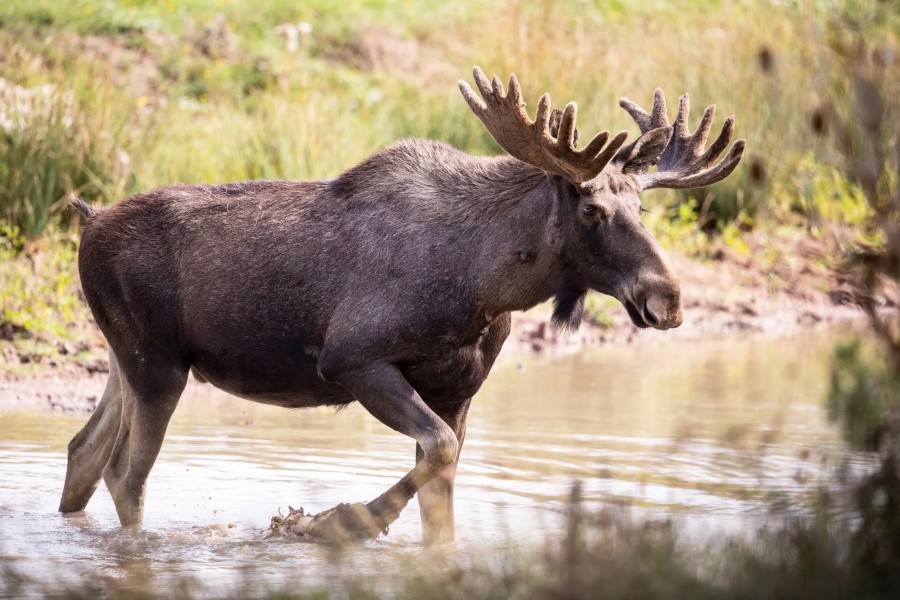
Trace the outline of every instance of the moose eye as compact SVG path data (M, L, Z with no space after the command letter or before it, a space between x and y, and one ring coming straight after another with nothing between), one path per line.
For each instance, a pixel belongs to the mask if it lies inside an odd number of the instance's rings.
M583 210L583 214L588 217L592 217L595 216L596 212L596 208L592 205L585 205L582 210Z

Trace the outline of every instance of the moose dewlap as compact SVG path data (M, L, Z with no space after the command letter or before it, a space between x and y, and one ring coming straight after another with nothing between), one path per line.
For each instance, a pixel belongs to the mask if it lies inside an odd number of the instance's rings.
M510 314L553 298L556 326L578 327L588 289L611 295L621 302L637 327L670 328L682 324L679 282L666 253L641 224L639 192L656 187L681 188L708 186L730 175L742 157L744 142L738 140L720 162L716 160L730 145L734 119L726 119L720 135L706 148L715 108L707 107L695 132L688 131L689 101L682 96L675 121L669 124L664 96L658 89L649 113L625 98L620 103L641 129L641 136L626 145L626 134L601 132L579 147L575 103L553 111L547 94L538 101L535 120L530 119L515 75L505 87L476 68L473 76L479 93L460 81L463 98L508 156L477 158L435 141L408 139L387 147L334 179L320 181L256 181L207 186L169 186L138 194L100 212L78 199L73 203L86 217L78 258L85 299L109 344L110 374L99 407L71 442L60 511L82 511L103 477L123 526L142 521L147 480L189 373L241 398L292 408L359 403L379 421L416 441L415 467L368 504L342 505L311 518L304 514L286 517L307 536L370 539L391 525L414 495L418 495L426 543L453 539L453 487L470 401L487 376L510 329Z

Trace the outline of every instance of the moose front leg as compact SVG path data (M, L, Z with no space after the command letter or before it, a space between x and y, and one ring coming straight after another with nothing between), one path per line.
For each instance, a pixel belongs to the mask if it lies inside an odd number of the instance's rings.
M311 533L316 537L337 538L337 541L372 539L399 517L400 513L416 493L437 476L455 464L459 453L460 444L454 431L444 420L428 407L394 364L378 363L337 375L333 378L356 398L373 416L389 427L414 439L422 450L423 457L414 468L383 494L365 506L366 510L352 506L336 510L315 526Z
M453 542L455 537L455 529L453 503L454 484L459 456L465 436L467 412L472 398L461 403L435 407L435 412L453 429L459 444L459 450L455 461L419 490L417 495L420 508L424 544L431 545ZM421 462L426 457L421 445L416 445L416 462Z

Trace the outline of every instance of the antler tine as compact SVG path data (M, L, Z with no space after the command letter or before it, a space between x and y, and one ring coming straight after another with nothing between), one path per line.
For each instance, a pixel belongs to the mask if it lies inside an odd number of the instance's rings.
M668 125L667 107L663 89L658 87L654 92L654 99L653 106L651 110L651 117L650 130Z
M501 80L495 75L492 79L492 90L494 95L500 97L505 97L505 94Z
M741 160L745 146L745 140L737 140L725 158L713 165L715 161L728 146L734 132L734 116L725 119L721 133L709 148L704 150L715 112L715 104L706 108L695 132L691 134L688 128L690 105L689 95L685 94L680 98L678 112L672 126L672 134L667 146L660 156L655 173L639 174L636 178L641 189L646 189L663 187L677 189L703 187L722 180L730 174ZM620 105L630 114L644 134L656 127L668 126L665 99L661 89L657 88L654 95L654 105L649 114L627 98L620 99Z
M504 94L502 83L496 76L490 81L479 67L473 69L473 77L481 99L464 80L459 82L460 90L472 110L476 114L499 145L511 155L545 171L562 176L574 183L581 183L592 180L602 171L624 142L627 132L622 132L607 143L609 132L598 133L582 150L576 148L578 135L576 127L577 105L571 101L560 114L558 110L551 115L549 95L545 94L539 99L535 121L530 120L522 100L521 89L515 75L510 76L508 92Z
M511 74L509 79L508 86L509 89L508 94L513 102L518 105L524 105L525 104L522 98L521 88L515 75Z
M655 88L653 105L650 113L646 112L637 104L629 99L624 97L620 99L619 104L623 108L630 114L639 127L642 135L651 130L661 127L668 126L667 107L664 94L662 88Z
M698 142L700 146L705 145L707 141L709 132L712 124L712 120L715 114L716 109L716 105L710 105L705 109L696 133Z
M688 135L688 119L690 111L690 100L688 94L683 94L679 100L679 106L673 126L673 134L682 137Z
M550 114L549 123L549 132L551 137L558 139L559 137L560 126L562 119L563 111L558 108L553 108ZM574 131L574 143L577 148L579 138L579 133L576 127Z
M559 130L556 137L558 142L564 143L567 149L574 150L576 142L575 135L576 131L575 124L575 116L577 113L577 107L574 102L570 102L566 106L560 119Z

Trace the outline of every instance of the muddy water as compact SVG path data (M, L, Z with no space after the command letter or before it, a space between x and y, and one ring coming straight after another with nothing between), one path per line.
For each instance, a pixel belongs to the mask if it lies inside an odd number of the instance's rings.
M508 358L497 368L473 404L457 487L456 507L461 544L482 547L537 540L558 526L571 481L582 480L586 501L596 505L617 501L629 503L637 514L673 514L687 526L711 535L727 530L750 530L773 499L800 503L827 472L829 461L843 449L822 408L834 333L818 333L795 338L609 347L554 360ZM413 464L414 444L371 419L362 409L290 411L233 399L206 386L190 385L182 400L149 483L145 527L139 532L119 529L110 497L102 485L83 516L63 517L55 513L65 469L65 446L87 417L44 412L0 412L0 557L38 578L114 578L130 586L154 585L185 574L211 586L232 585L247 571L275 583L287 574L320 584L341 574L322 547L260 538L272 514L293 504L316 512L343 501L368 501L383 491ZM357 552L377 564L391 548L400 553L419 553L419 510L413 503L385 538Z

